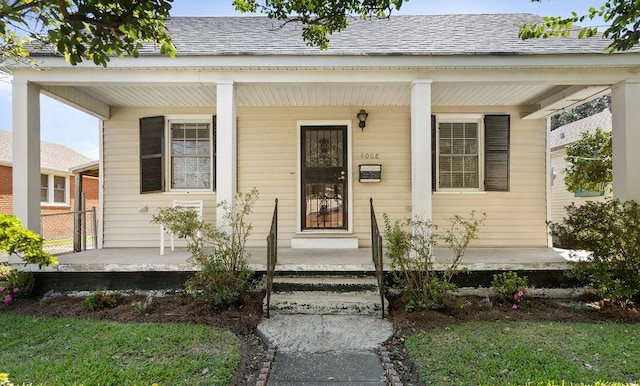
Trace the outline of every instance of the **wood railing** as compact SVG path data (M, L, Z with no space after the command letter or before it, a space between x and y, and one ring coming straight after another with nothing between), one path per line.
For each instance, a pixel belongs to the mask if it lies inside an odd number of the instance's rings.
M380 296L382 315L383 319L385 316L385 304L384 300L385 288L385 283L383 262L382 239L375 214L372 197L370 199L371 224L372 246L372 259L375 267L376 275Z
M278 199L276 198L270 231L267 237L267 267L266 290L266 317L269 318L270 314L270 300L273 284L273 280L275 272L275 267L277 263L277 233L278 211Z

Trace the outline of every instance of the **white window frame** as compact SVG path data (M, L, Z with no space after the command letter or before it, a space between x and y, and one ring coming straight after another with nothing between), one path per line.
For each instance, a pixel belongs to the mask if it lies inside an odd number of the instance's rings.
M40 172L41 176L43 175L47 176L47 201L41 201L41 206L70 206L70 179L68 175L67 176L59 174L52 173ZM60 177L64 178L65 182L65 187L64 202L55 202L54 199L55 195L54 182L54 177Z
M484 192L484 114L440 114L436 116L436 134L435 138L436 144L436 155L435 159L436 165L435 169L436 173L436 192ZM476 123L478 128L478 188L441 188L439 183L440 179L440 123Z
M215 155L214 143L216 142L215 134L213 131L213 114L209 115L165 115L165 122L165 170L166 182L167 186L165 192L213 192L215 184L214 178L215 174L215 166L213 162ZM209 124L209 130L210 139L209 150L210 166L209 181L210 187L205 189L189 188L172 188L172 181L173 177L172 172L172 149L171 124L183 124L185 123L194 123Z

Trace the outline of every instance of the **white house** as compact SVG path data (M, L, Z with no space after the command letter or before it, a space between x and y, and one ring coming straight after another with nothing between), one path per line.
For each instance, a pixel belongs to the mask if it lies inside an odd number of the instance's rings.
M149 222L154 211L179 199L203 199L205 221L219 222L221 214L215 205L254 187L261 193L250 219L254 226L251 245L263 245L270 223L274 199L279 198L279 246L303 247L321 244L342 247L370 246L369 198L373 197L376 211L397 218L423 215L438 225L455 213L487 212L487 220L475 247L548 247L550 164L547 140L547 116L611 89L614 148L614 192L618 198L640 200L640 151L640 50L609 54L606 40L567 38L522 41L517 37L520 24L541 18L526 14L486 14L476 15L394 16L387 20L352 20L349 29L332 36L327 52L305 45L296 26L273 29L272 21L262 17L176 17L167 22L179 54L176 59L165 58L150 46L139 58L113 58L106 69L87 62L72 68L61 57L38 51L33 57L44 71L25 66L13 66L13 117L15 175L15 212L33 231L39 228L39 94L43 92L102 119L100 138L102 247L158 247L159 228Z
M607 197L611 197L611 191L608 187L601 192L583 191L579 191L575 193L567 191L564 179L564 171L567 165L566 156L566 146L573 143L578 140L583 132L589 132L594 133L597 127L606 132L610 132L612 123L610 110L604 110L604 111L571 123L559 127L550 133L549 142L551 153L551 160L552 176L550 205L551 209L551 216L550 221L557 222L561 221L566 215L565 207L573 203L580 205L587 201L602 201Z

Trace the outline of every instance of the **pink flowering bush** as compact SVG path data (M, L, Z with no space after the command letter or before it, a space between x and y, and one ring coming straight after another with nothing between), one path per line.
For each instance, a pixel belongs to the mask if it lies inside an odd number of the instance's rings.
M6 286L0 285L0 300L1 298L3 304L7 305L16 297L19 292L19 288L10 286Z
M514 270L500 274L493 275L493 279L492 283L493 291L499 303L504 305L509 306L513 309L517 309L519 305L523 302L524 298L528 291L527 284L527 277L520 277Z

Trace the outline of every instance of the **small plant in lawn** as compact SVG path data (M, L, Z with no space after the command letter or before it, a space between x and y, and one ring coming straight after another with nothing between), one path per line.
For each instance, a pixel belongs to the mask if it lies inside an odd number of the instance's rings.
M151 309L153 301L153 297L148 295L145 301L140 301L132 303L132 305L139 313L143 314L147 314Z
M109 292L98 291L88 296L85 300L85 307L90 311L95 311L101 309L108 308L112 308L116 307L121 297L120 293L114 292Z
M517 309L520 304L524 301L524 298L528 291L527 277L520 277L514 270L493 275L492 286L494 294L500 304L509 306L513 309Z
M197 218L197 214L192 209L177 207L159 209L158 214L153 216L152 222L162 224L168 230L187 241L187 248L192 253L191 261L200 269L186 283L187 289L195 294L201 294L214 309L225 309L243 304L251 285L252 272L248 267L249 254L245 248L246 242L253 226L244 219L252 212L252 207L259 197L256 189L252 189L249 193L237 193L232 203L224 202L218 205L218 210L224 211L222 224L217 228Z
M0 386L13 386L13 382L12 384L9 379L9 374L5 373L0 373Z
M562 223L550 223L551 234L558 238L562 247L570 249L579 249L593 252L589 260L576 263L572 272L574 276L585 281L594 288L597 294L605 300L625 306L632 300L640 301L640 204L634 201L622 202L616 199L602 202L586 202L578 208L573 204L567 207L567 216Z
M413 220L405 219L398 220L392 224L387 215L383 213L384 223L384 236L387 241L387 250L386 254L390 261L395 282L404 299L406 311L418 311L442 308L448 293L457 287L450 281L458 271L458 267L471 240L477 238L479 227L485 222L486 214L478 215L473 211L468 218L456 215L450 219L450 226L441 234L436 234L437 227L430 222L417 218ZM445 242L453 252L453 259L450 265L440 274L433 271L433 249L439 240Z

